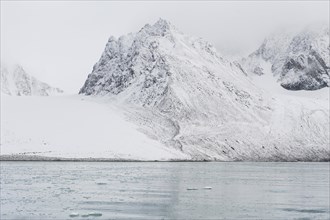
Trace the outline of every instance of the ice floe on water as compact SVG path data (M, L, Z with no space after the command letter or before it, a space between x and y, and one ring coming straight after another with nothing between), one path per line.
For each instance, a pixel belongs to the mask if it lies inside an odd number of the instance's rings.
M107 183L103 182L96 182L97 185L107 185Z
M211 190L213 188L210 186L206 186L201 189L207 190ZM197 190L200 188L192 187L188 187L187 190Z
M90 216L98 217L103 215L101 214L103 213L97 212L91 212L87 215Z
M198 190L198 188L194 188L191 187L187 188L187 190Z
M83 214L79 215L79 213L73 212L68 216L71 217L80 217L78 216L83 217L98 217L102 216L102 213L98 212L90 212L87 214Z
M205 186L205 187L202 188L206 190L211 190L213 188L209 186Z
M78 217L79 215L79 213L74 212L70 214L69 217Z

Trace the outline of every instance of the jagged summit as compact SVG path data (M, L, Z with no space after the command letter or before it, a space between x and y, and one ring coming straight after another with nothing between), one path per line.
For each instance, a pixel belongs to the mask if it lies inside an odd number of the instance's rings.
M174 25L173 25L168 21L162 18L159 18L157 22L152 26L157 27L165 27L166 29L175 28Z
M163 34L167 32L174 31L178 31L178 29L172 24L168 21L164 19L160 18L159 19L156 23L152 24L154 25L147 24L139 31L146 31L150 33Z
M19 96L45 96L58 94L64 92L60 89L52 87L46 83L40 81L34 77L28 74L21 65L17 64L11 67L1 64L1 92L8 95Z
M94 64L93 71L89 76L79 93L89 95L119 94L127 88L138 87L133 95L139 95L143 97L136 97L136 100L141 100L144 104L156 102L167 92L170 84L174 83L174 78L181 73L182 65L203 69L203 73L207 69L206 64L219 65L223 68L228 68L229 62L223 60L212 45L206 41L198 38L188 36L179 31L171 24L167 20L160 19L153 25L145 25L139 32L121 36L117 41L114 37L110 37L105 49L98 63ZM191 74L187 72L187 76ZM150 93L154 95L147 95Z

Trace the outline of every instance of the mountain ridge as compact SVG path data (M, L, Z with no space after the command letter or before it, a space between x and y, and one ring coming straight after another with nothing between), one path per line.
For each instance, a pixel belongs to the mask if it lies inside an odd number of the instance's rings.
M15 64L12 69L9 69L7 65L1 64L1 92L8 95L21 96L34 96L32 95L41 96L47 96L52 95L59 94L63 93L63 90L53 87L46 83L39 80L35 77L27 73L21 65Z

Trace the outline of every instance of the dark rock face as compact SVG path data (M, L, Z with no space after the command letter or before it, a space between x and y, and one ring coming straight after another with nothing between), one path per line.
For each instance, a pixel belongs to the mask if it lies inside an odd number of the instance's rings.
M114 94L118 94L131 85L138 78L144 78L144 80L140 83L143 89L151 90L155 85L161 90L165 89L165 83L169 75L165 57L161 55L158 50L159 43L151 39L163 38L171 38L171 27L166 21L160 20L153 26L147 25L137 33L121 37L117 40L112 37L109 40L99 62L94 65L92 73L88 77L85 83L79 92L80 94L91 95Z
M282 69L281 78L283 78L283 83L282 81L281 86L287 89L292 90L315 90L320 89L325 87L329 87L329 68L321 57L317 52L312 50L308 55L300 55L295 58L291 58L286 62L284 64Z

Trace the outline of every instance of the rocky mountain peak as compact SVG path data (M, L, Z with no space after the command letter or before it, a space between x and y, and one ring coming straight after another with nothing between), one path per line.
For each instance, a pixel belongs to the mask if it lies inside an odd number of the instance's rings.
M153 28L158 29L167 30L171 30L171 29L175 30L176 29L174 25L173 25L168 21L164 19L160 18L159 19L155 24L154 22Z
M239 84L241 80L237 80L235 75L242 77L242 82L246 78L239 65L231 63L221 58L215 48L208 42L200 38L188 36L178 30L170 23L160 18L154 25L146 25L139 32L126 35L121 37L117 40L111 38L106 47L99 61L95 65L92 72L88 77L79 93L87 95L115 95L121 99L126 101L144 106L156 107L177 113L184 114L183 110L178 112L174 108L182 108L186 105L192 105L190 100L197 100L196 96L201 99L211 96L211 100L219 98L219 90L231 88L236 88L236 84ZM232 92L237 90L231 89ZM226 83L222 82L226 79Z
M140 32L144 32L151 35L158 36L164 36L167 34L171 34L169 33L177 31L177 28L168 21L161 18L158 21L152 25L148 24L143 27L140 31Z
M257 75L270 74L274 75L282 87L291 90L315 90L330 86L329 82L330 58L329 29L329 25L323 25L316 24L297 31L281 31L268 37L258 49L242 61L242 65L248 73Z

